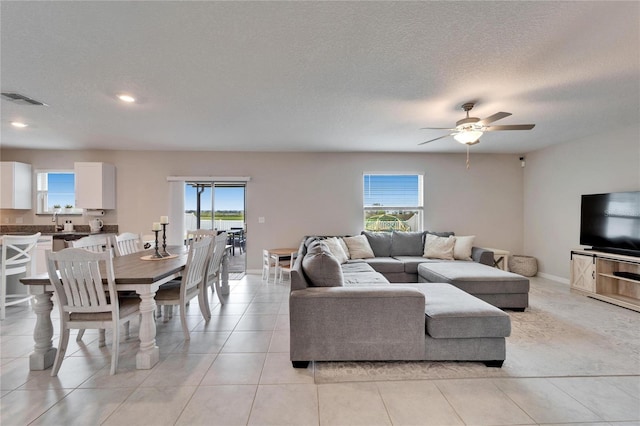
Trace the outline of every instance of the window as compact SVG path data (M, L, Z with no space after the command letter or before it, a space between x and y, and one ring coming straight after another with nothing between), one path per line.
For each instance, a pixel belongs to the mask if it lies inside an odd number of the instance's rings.
M72 171L38 171L36 174L37 188L37 214L51 214L55 212L67 214L81 214L83 209L75 208L75 173Z
M363 180L364 222L364 229L371 231L422 231L423 191L423 176L418 174L364 174Z

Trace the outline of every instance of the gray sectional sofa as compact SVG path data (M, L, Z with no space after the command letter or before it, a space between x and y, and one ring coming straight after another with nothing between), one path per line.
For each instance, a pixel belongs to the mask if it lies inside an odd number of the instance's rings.
M306 237L301 244L291 272L290 313L290 355L294 367L306 367L310 361L407 360L480 361L489 366L501 366L506 356L505 339L510 333L510 320L508 315L496 307L448 283L418 283L418 265L438 262L417 255L417 235L399 235L403 244L414 241L403 249L398 242L394 245L391 233L391 244L381 235L375 234L370 245L375 256L341 262L332 251L327 237ZM478 262L451 260L452 264L466 264L493 263L493 252L474 247L470 256ZM391 279L406 279L404 283L391 283Z

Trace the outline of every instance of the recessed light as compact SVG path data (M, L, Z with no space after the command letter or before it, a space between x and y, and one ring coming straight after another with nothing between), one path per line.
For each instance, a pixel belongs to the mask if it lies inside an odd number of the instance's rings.
M24 128L28 126L28 124L21 122L16 121L12 121L11 124L12 126L20 128Z
M133 96L125 94L122 94L118 95L118 97L121 101L129 103L132 103L136 101L136 100Z

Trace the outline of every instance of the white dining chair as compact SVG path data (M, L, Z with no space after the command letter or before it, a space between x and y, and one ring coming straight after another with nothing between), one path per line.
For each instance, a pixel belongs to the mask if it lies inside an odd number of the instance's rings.
M68 246L72 248L79 248L94 252L98 252L111 251L112 244L109 238L105 235L90 235L76 240L68 241ZM105 329L99 329L99 347L104 347L106 344L105 333ZM80 329L77 334L76 341L81 341L84 335L85 329ZM126 332L126 336L129 337L129 330L127 325Z
M271 271L273 270L274 280L274 284L277 279L277 263L278 257L272 256L268 250L264 249L263 252L263 261L262 276L262 280L268 283L271 275Z
M6 235L2 237L2 241L0 282L0 320L4 320L6 316L6 307L30 301L32 297L29 293L7 293L7 277L24 273L28 275L35 275L35 249L40 233L26 236L16 236Z
M85 237L67 242L68 247L77 248L83 248L90 251L97 252L102 252L108 249L112 248L111 243L109 239L106 235L90 235Z
M137 234L128 232L125 232L118 235L113 235L111 245L113 246L116 256L123 256L129 254L135 253L144 250L144 245L141 234Z
M186 321L186 310L187 302L200 294L202 285L205 285L205 276L207 264L207 259L212 242L212 237L206 237L198 241L191 241L188 256L185 268L181 277L179 286L169 284L165 286L161 286L155 294L155 301L158 306L175 305L180 306L180 315L183 331L185 336L185 340L190 340L189 330ZM204 319L207 308L202 305L202 298L198 297L200 304L200 309ZM165 322L168 318L165 314Z
M221 304L225 304L225 299L221 292L221 270L222 262L226 250L228 234L225 231L216 236L211 247L209 257L206 273L205 283L202 287L201 297L203 297L203 303L206 309L205 315L207 320L211 319L211 314L209 306L208 293L209 287L211 290L212 296L215 292Z
M291 270L293 267L295 260L297 256L297 252L292 252L289 259L278 259L277 267L276 272L277 279L276 280L277 283L283 283L283 275L285 271L288 275L290 281L291 277Z
M120 325L128 323L140 315L139 304L140 300L132 297L119 298L117 293L112 262L113 255L111 250L104 252L93 252L83 249L68 248L58 252L47 251L47 267L50 280L53 286L60 313L60 336L58 348L51 375L56 376L61 366L68 344L70 329L80 329L95 328L103 330L107 328L112 329L112 357L110 374L115 374L117 370L120 334L119 329ZM103 277L107 282L107 291L104 290ZM106 277L101 273L101 264L104 269Z

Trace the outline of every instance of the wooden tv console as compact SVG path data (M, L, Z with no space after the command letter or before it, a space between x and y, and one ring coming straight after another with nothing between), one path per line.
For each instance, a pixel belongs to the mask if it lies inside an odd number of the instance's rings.
M587 296L640 312L640 257L624 255L581 249L573 249L571 253L571 277L570 281L571 289ZM624 276L626 272L636 275L630 277Z

